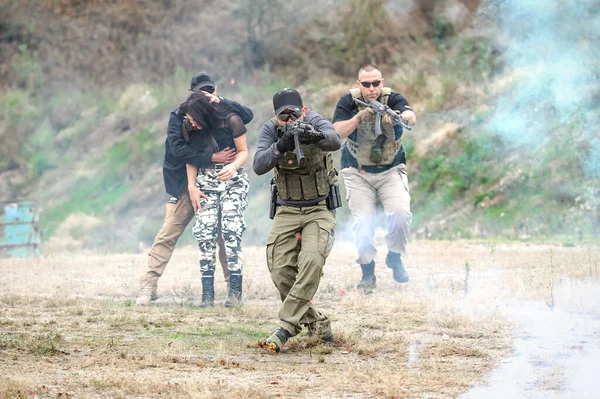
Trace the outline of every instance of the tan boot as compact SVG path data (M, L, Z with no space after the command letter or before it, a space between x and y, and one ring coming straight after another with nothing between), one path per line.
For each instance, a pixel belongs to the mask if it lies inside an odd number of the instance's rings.
M141 290L139 295L136 301L136 305L145 306L150 305L151 302L154 301L158 298L157 293L157 287L146 286L141 289Z

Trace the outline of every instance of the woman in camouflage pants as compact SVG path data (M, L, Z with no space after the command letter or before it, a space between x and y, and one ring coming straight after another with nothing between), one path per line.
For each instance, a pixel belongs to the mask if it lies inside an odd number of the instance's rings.
M226 164L213 163L203 168L187 164L188 184L196 186L200 190L199 197L191 198L196 214L196 221L193 227L193 233L198 241L200 252L200 268L202 276L203 291L201 307L214 306L214 274L216 261L217 229L220 215L230 275L230 290L224 306L233 306L241 303L243 260L241 245L242 234L245 229L244 212L247 206L247 197L249 185L248 177L242 166L246 162L248 155L245 126L238 115L232 112L230 107L223 104L211 103L203 93L193 93L182 106L188 120L192 127L189 144L200 151L209 151L213 153L229 148L235 148L236 156L232 163Z

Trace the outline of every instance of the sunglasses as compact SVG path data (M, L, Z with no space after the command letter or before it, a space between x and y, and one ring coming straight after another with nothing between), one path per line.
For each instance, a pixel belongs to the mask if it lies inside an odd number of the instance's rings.
M209 93L209 94L213 94L215 90L215 87L210 86L206 86L198 89L199 91L203 91Z
M363 87L368 88L369 88L370 86L377 87L381 84L381 80L374 80L376 81L369 82L359 81L359 82Z
M277 115L277 117L280 121L285 122L291 119L296 120L302 116L302 111L297 111L287 112L283 111L283 112Z

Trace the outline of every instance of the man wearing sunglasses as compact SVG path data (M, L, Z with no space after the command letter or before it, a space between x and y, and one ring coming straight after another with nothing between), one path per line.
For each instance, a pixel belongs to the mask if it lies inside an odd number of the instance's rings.
M214 163L229 164L236 158L235 150L227 148L217 153L200 152L190 146L186 140L189 136L188 131L194 127L177 108L171 112L168 124L163 172L165 188L170 197L166 207L166 215L162 226L157 235L149 253L148 266L141 279L141 290L136 301L137 305L148 305L157 298L157 283L168 263L178 240L194 216L193 201L199 202L200 197L207 197L198 190L188 191L186 164L193 164L201 167L208 167ZM192 77L189 92L201 91L208 97L210 101L218 103L222 101L230 104L233 111L240 116L245 125L253 119L253 114L250 109L233 101L218 97L215 83L209 74L205 72L199 72ZM227 258L224 244L219 225L219 259L222 266L226 282L229 282L229 271L227 267Z
M279 313L279 326L267 339L266 343L272 351L279 352L289 338L300 333L304 325L308 331L322 342L333 342L333 337L329 319L317 310L311 302L320 282L324 265L333 245L334 239L335 217L328 194L337 181L337 173L334 168L330 152L340 149L341 140L330 121L304 106L300 94L294 89L285 89L274 94L273 101L275 117L262 125L252 168L260 176L274 169L273 181L277 189L276 210L267 240L267 263L273 281L280 294L282 304ZM299 138L305 158L304 164L298 161L294 134L301 134ZM297 122L308 122L309 127Z
M342 148L342 169L340 173L344 179L349 207L353 217L353 226L358 256L357 260L362 270L362 277L356 288L370 290L376 288L376 278L374 273L376 249L374 243L376 212L376 203L379 198L387 217L387 234L385 238L388 250L385 263L392 269L394 280L400 283L408 282L408 275L400 257L406 254L407 238L412 218L404 149L401 143L402 126L393 124L393 119L389 115L383 116L381 126L382 136L377 138L375 126L375 112L370 108L359 105L353 100L358 99L366 103L372 100L376 100L394 110L410 126L416 125L416 116L405 98L384 85L384 79L378 67L369 63L359 70L356 86L339 100L334 113L333 124L340 136L346 140Z

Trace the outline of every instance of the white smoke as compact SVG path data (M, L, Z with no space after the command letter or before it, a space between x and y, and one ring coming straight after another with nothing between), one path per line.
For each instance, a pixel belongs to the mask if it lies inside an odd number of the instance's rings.
M543 398L554 397L577 398L595 398L600 390L596 367L600 362L600 301L597 294L600 288L596 282L573 282L565 281L556 289L556 302L561 305L550 309L545 303L519 302L503 304L508 315L517 322L517 328L514 354L492 373L488 380L487 385L475 388L463 395L461 399L488 398Z
M597 0L570 2L555 0L494 0L482 3L481 13L488 19L496 21L506 47L501 56L505 67L504 73L513 78L513 83L500 98L488 128L500 133L513 144L529 146L538 143L559 127L565 129L570 125L589 147L589 151L582 153L582 171L590 178L600 179L600 137L598 131L600 84L600 47L597 42L600 37L600 5ZM596 367L600 362L600 302L598 298L599 286L597 282L576 282L564 281L557 288L552 308L541 302L518 302L505 304L505 310L517 323L515 354L491 374L486 385L472 389L461 398L543 398L552 397L585 398L598 397L600 387Z
M585 112L598 105L594 103L594 91L598 91L600 48L597 44L600 37L600 12L597 0L585 0L574 2L551 0L538 1L530 0L498 0L484 5L482 11L497 21L501 33L509 44L502 56L508 71L519 74L516 85L499 102L490 127L499 132L517 144L535 143L556 126L556 120L546 119L546 114L537 114L541 107L553 109L562 124L569 121L574 114L582 112L585 119L593 117ZM589 130L588 138L597 140L596 134Z

